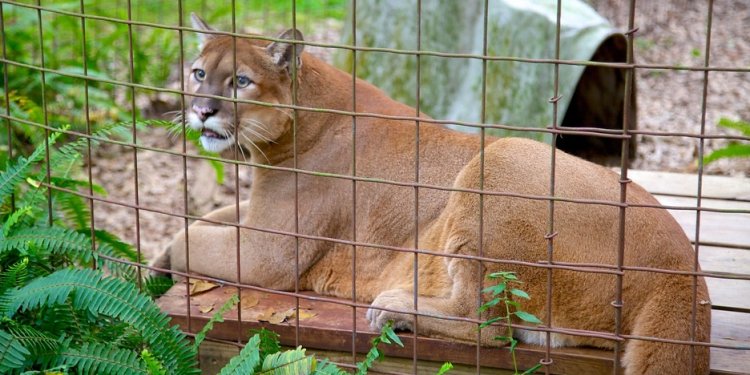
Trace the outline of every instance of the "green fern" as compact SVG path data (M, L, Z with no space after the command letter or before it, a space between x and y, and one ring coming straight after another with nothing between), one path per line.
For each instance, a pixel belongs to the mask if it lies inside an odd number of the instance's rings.
M317 363L317 365L314 370L313 375L348 375L349 373L345 371L340 369L339 367L327 360L322 360Z
M149 374L145 365L136 352L115 348L105 344L99 343L86 343L79 348L71 348L61 353L58 365L62 365L75 366L79 373L90 374Z
M68 171L78 162L82 160L81 151L88 146L89 138L81 137L58 148L55 152L50 155L50 164L53 170L60 172L64 177L68 177ZM116 123L107 125L100 126L98 130L92 133L90 140L92 147L99 144L99 139L109 139L112 134L120 133L124 130L126 125L123 123Z
M58 212L62 213L63 219L62 224L67 227L72 227L79 230L89 228L90 214L89 206L82 197L74 194L66 193L61 194L57 191L53 196L54 203L58 208Z
M166 375L166 370L158 360L145 348L141 353L141 357L145 364L147 368L150 375Z
M0 373L6 373L12 370L23 367L27 357L30 353L14 336L4 330L0 330Z
M89 230L81 230L77 231L58 227L33 227L20 229L8 235L0 245L0 254L13 250L17 250L24 254L28 254L33 251L40 251L45 252L38 258L46 258L52 254L61 255L74 261L80 265L89 266L93 258L92 245L89 235ZM101 241L96 249L97 253L103 254L112 257L136 261L137 255L130 246L121 242L115 236L99 230L97 238ZM97 265L105 268L114 275L121 276L133 281L136 272L131 266L106 259L100 258Z
M84 235L73 230L57 227L47 227L35 228L34 227L20 229L7 236L0 246L0 254L12 250L17 250L23 253L27 253L30 247L34 246L47 251L52 254L56 254L65 253L82 262L86 263L90 262L92 254L90 240Z
M80 180L76 179L57 176L51 176L51 182L53 185L70 189L82 188L88 190L90 184L92 189L93 193L102 196L106 196L109 194L104 187L98 184L94 183L89 184L89 181L85 180Z
M258 334L260 341L259 348L261 361L265 359L269 355L279 352L281 349L278 333L262 328L258 330L250 330L252 335Z
M157 298L164 294L175 284L174 280L168 277L162 276L149 276L144 279L142 284L143 286L143 291L153 298Z
M32 165L42 159L45 154L47 149L43 143L42 145L37 146L33 153L27 158L22 156L18 158L14 164L9 164L4 172L0 173L0 202L3 202L11 196L18 185L25 180ZM52 133L47 140L50 147L53 145L61 133Z
M220 371L219 375L245 375L254 374L256 368L260 363L259 349L260 339L259 335L254 335L248 342L238 355L231 359L229 363Z
M233 294L213 315L200 331L195 336L193 347L193 351L197 352L201 344L210 330L213 329L213 325L217 322L223 322L224 320L223 316L229 311L236 306L239 302L239 298L237 294Z
M51 337L65 337L69 336L71 341L74 339L78 342L82 342L91 336L90 331L94 325L92 320L88 316L89 314L74 309L70 300L63 304L46 306L31 316L35 317L34 321L34 325L44 330L45 334ZM7 308L7 303L3 303L3 308Z
M25 257L11 265L1 272L0 273L0 296L8 289L24 284L28 278L28 269L29 261L27 257Z
M74 309L87 310L95 314L112 317L129 324L141 333L156 357L160 359L170 373L190 374L195 372L195 353L185 338L184 334L175 327L169 327L169 318L147 297L139 292L133 284L116 278L104 277L100 272L89 270L60 270L46 277L37 279L22 288L10 291L7 295L7 305L4 310L7 317L11 318L17 313L55 304L62 304L71 296Z
M47 365L55 358L59 351L61 342L58 339L51 337L47 334L29 325L16 325L8 327L8 332L26 348L30 353L26 360L32 364L38 364Z
M94 234L97 242L101 244L106 244L112 247L112 252L107 254L110 255L115 256L119 258L128 260L133 262L138 261L138 255L133 246L120 240L118 237L104 230L95 230ZM90 234L90 229L86 229L79 232Z
M305 349L298 347L297 349L280 352L267 356L263 362L262 369L256 374L263 375L285 375L308 374L315 368L316 361L314 357L305 355Z
M30 214L33 210L33 207L29 206L24 206L19 208L8 216L2 228L2 233L0 233L1 238L5 238L9 234L11 230L21 219L23 217Z

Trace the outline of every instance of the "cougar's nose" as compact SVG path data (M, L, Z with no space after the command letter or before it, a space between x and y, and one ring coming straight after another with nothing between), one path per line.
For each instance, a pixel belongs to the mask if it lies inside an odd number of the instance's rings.
M193 105L192 108L193 110L198 116L201 121L205 121L210 117L214 115L218 112L218 108L207 107L195 105Z

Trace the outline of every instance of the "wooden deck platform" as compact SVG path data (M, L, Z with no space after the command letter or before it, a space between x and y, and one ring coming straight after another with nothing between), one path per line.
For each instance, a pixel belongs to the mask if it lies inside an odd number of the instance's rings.
M357 352L364 353L369 349L369 341L373 336L364 317L365 309L358 309L355 320L352 307L313 300L299 299L300 317L298 332L294 311L296 298L252 291L242 291L241 323L237 320L238 312L236 308L225 316L225 322L216 325L209 337L226 340L247 340L248 329L265 327L279 333L283 344L293 345L297 342L306 348L351 353L353 339ZM700 241L711 245L700 245L700 261L703 271L739 275L750 275L750 214L701 212ZM713 307L712 343L750 348L750 280L740 280L709 278L707 282ZM174 323L189 331L198 332L209 318L237 289L229 287L219 287L190 297L190 328L188 324L187 286L182 283L176 285L159 300L160 307L172 316ZM662 204L669 206L695 206L696 177L692 175L638 171L630 171L630 178L655 194ZM703 181L702 206L735 210L750 210L750 179L706 176ZM603 374L612 372L613 352L586 348L563 348L553 350L552 372L570 374ZM422 363L451 361L455 364L476 365L477 351L475 346L419 336L416 351L424 373L434 373L434 369ZM712 348L711 368L713 374L750 374L750 350L739 350ZM481 366L491 368L508 368L510 359L507 351L496 348L480 348ZM531 367L543 357L545 348L520 344L516 354L519 365L525 368ZM696 234L695 211L669 210L693 241ZM383 349L389 357L412 358L414 342L410 333L402 335L405 347L388 346ZM412 372L411 361L407 361L399 371ZM357 335L352 334L355 323ZM268 320L281 322L272 325ZM347 354L341 354L340 358L347 358Z

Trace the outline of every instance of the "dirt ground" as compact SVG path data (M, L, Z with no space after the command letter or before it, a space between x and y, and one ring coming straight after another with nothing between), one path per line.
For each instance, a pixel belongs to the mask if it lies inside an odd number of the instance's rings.
M130 243L137 244L146 257L163 248L174 234L184 227L185 220L167 213L201 215L213 209L233 203L238 189L241 200L247 197L250 184L250 168L226 165L226 178L222 185L216 185L214 172L205 161L187 159L187 199L183 186L183 157L159 152L142 150L137 153L138 173L136 177L133 150L115 145L104 145L98 149L91 163L94 180L109 191L108 199L129 204L137 204L158 211L138 210L113 204L97 202L95 206L96 226L114 232ZM703 122L707 134L725 134L733 132L715 126L720 117L750 120L750 73L710 72L709 76L705 122L701 118L704 73L700 72L680 72L660 70L639 70L637 74L638 127L643 130L699 133ZM671 0L638 3L635 15L636 32L635 57L638 62L688 66L702 65L705 54L707 7L705 1ZM750 4L745 0L720 1L714 5L713 26L711 37L710 65L724 67L750 67L750 40L746 38L746 28L750 23ZM666 171L691 172L696 171L699 143L696 138L678 137L642 136L638 141L638 153L632 168ZM627 28L628 2L615 0L591 0L595 9L623 31ZM144 145L180 152L183 146L181 138L170 137L162 128L141 132L138 141ZM716 161L706 167L707 173L730 175L750 175L750 158ZM313 41L338 43L341 23L329 22L320 30L306 31ZM726 140L705 140L705 153L727 144ZM321 48L310 49L323 58L330 58L330 54ZM187 143L188 152L195 154L197 150Z
M705 58L708 1L680 0L638 1L635 13L635 59L637 63L679 66L702 66ZM643 130L700 134L704 72L696 72L641 69L637 71L638 127ZM750 23L750 2L743 0L714 2L710 46L709 65L715 67L747 69L750 65L750 40L746 36L747 27ZM705 134L741 134L715 126L721 117L735 120L750 120L750 73L722 72L709 72L706 102ZM642 136L638 141L638 153L632 167L639 169L680 172L696 172L700 141L696 138L652 136ZM590 0L595 9L622 31L628 29L629 2L614 0ZM740 176L750 174L750 158L740 159L721 159L706 166L706 173ZM705 140L705 154L727 144L726 140Z

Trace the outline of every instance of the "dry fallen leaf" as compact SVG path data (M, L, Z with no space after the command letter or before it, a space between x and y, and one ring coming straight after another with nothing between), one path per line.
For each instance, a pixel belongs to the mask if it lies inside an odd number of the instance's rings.
M293 317L297 318L300 321L312 318L313 317L317 316L317 313L312 312L309 310L301 309L296 315L295 313Z
M275 312L273 308L269 307L263 312L255 316L255 319L259 321L267 321L272 317Z
M203 305L199 306L199 311L204 314L209 312L213 310L214 308L214 304L209 304L211 305Z
M278 312L274 313L268 321L272 324L279 324L285 321L289 318L295 315L295 309L293 308L282 312Z
M252 294L243 294L241 299L241 303L240 304L242 309L248 309L254 307L258 305L259 301L258 297Z
M219 285L208 281L202 280L190 280L190 287L189 292L190 296L198 294L217 288Z
M269 308L255 318L259 321L266 321L272 324L279 324L285 321L289 318L295 316L295 309L293 308L283 311L276 311L272 308Z

